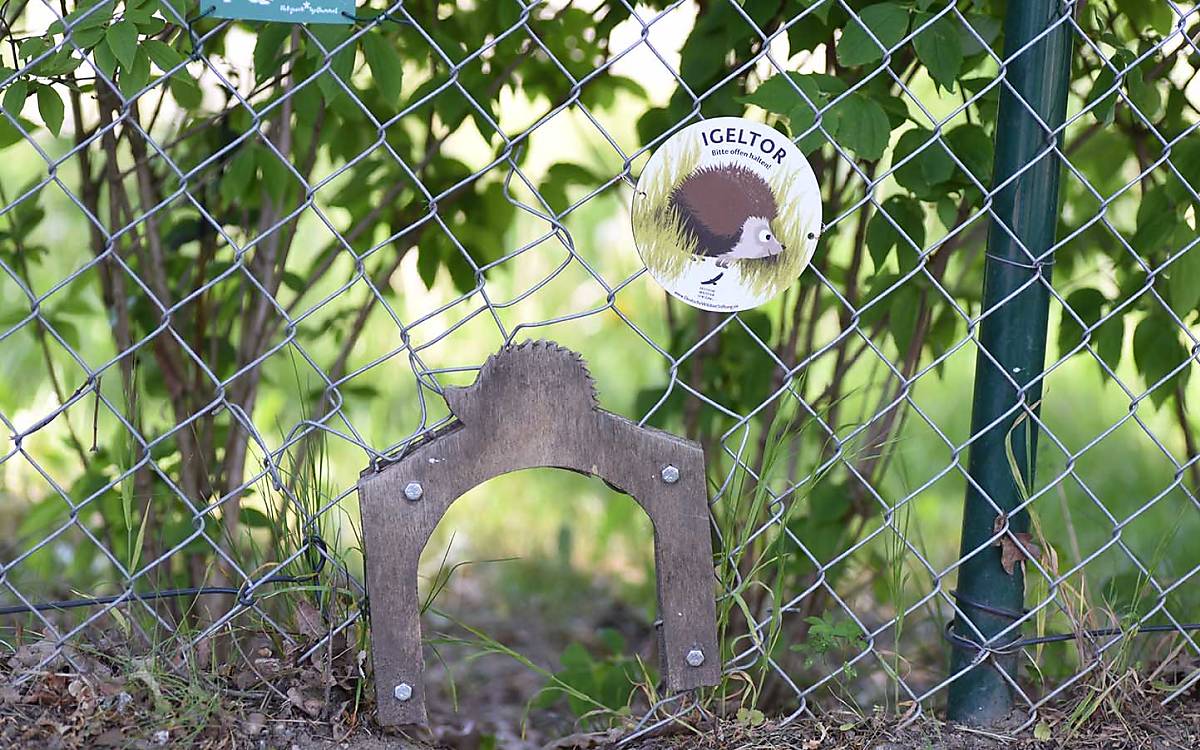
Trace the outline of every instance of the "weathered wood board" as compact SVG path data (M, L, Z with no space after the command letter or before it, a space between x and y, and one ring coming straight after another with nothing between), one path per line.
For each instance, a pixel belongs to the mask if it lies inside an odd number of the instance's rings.
M662 622L658 645L667 689L678 691L717 684L721 667L716 631L715 586L703 451L698 444L633 422L598 408L592 381L579 355L547 342L530 342L505 348L487 360L474 385L446 390L448 405L461 423L410 449L402 458L380 470L363 472L359 487L371 621L371 642L381 725L420 724L426 720L417 574L420 554L447 508L468 490L496 476L526 468L555 467L592 475L633 496L653 523L659 612Z

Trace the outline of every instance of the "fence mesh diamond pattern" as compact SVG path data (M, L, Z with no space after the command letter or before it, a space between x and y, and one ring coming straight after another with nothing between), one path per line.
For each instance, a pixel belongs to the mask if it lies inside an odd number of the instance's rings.
M1138 664L1172 701L1195 686L1198 551L1180 541L1196 531L1200 461L1189 409L1200 286L1197 8L1170 0L1058 3L1027 43L1015 46L1003 4L984 0L624 2L394 2L324 26L215 19L209 0L10 0L2 5L0 244L0 487L7 527L0 564L5 631L37 632L47 645L14 679L26 679L64 661L81 670L82 647L117 623L139 644L171 635L187 650L233 630L263 632L312 654L362 633L366 599L356 535L356 479L453 420L440 395L446 385L469 383L488 352L527 338L555 338L589 360L606 408L701 441L708 455L726 674L749 676L769 708L793 721L835 697L918 713L939 708L958 680L1016 657L1002 674L1023 717L1112 670ZM638 261L627 211L640 169L655 148L685 125L719 115L748 115L786 131L808 156L821 186L825 223L815 260L791 290L759 309L731 315L694 311L666 298ZM1010 375L991 424L970 428L973 368L1001 362L980 344L980 329L1035 288L1050 299L1044 370ZM1004 455L1019 502L994 501L967 464L973 448L997 425L1038 435L1035 456ZM1057 38L1072 46L1061 125L1012 78L1023 58ZM1058 201L1036 207L1058 226L1043 247L1013 226L1000 194L1048 163L1059 176ZM995 609L955 592L961 566L980 559L1025 579L1024 609ZM1029 162L999 169L997 111L1009 106L1035 124ZM656 729L706 699L684 694L637 704L630 737ZM958 549L963 494L978 492L994 518L977 547ZM1008 619L998 634L949 625L973 606ZM999 300L982 292L999 262L1020 280ZM316 601L321 633L296 632L298 601ZM1021 257L998 258L997 239L1011 238ZM1036 324L1008 335L1039 339Z

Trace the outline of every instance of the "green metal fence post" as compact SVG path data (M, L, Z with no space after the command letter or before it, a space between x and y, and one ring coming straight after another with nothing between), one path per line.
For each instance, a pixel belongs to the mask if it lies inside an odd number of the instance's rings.
M971 555L993 535L997 506L1007 513L1023 500L1004 445L1010 436L1024 486L1031 486L1037 435L1014 405L1039 403L1047 331L1049 266L1030 262L1053 246L1055 235L1060 164L1057 154L1047 150L1051 143L1047 128L1058 129L1065 117L1073 33L1061 19L1073 5L1053 0L1024 0L1009 3L1005 23L1005 63L996 131L994 185L1005 185L993 197L994 216L989 231L982 309L992 311L982 322L979 337L982 350L977 357L971 434L978 436L970 449L969 472L976 485L967 488L961 542L962 556ZM962 563L958 579L959 615L953 625L958 636L977 641L976 630L989 640L1012 624L1024 601L1024 579L1019 565L1012 576L1002 570L999 547L988 547ZM950 684L948 714L952 721L983 725L1002 720L1012 709L1012 692L1002 670L1014 681L1018 675L1016 655L992 655ZM953 675L973 664L977 650L957 645L950 660ZM1014 531L1027 531L1028 515L1022 511L1009 520ZM999 646L1015 637L1009 634L988 645Z

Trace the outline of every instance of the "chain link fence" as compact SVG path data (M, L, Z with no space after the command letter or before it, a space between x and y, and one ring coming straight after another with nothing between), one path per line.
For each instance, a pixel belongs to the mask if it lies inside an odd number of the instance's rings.
M791 721L832 700L885 704L911 717L931 709L978 669L999 673L1027 721L1077 687L1134 669L1162 684L1163 702L1189 693L1198 681L1194 533L1199 452L1189 410L1200 272L1197 238L1197 9L1173 1L1056 3L1029 40L1015 47L1002 5L985 2L592 2L398 3L359 10L342 25L247 24L213 17L219 3L9 1L3 4L0 233L1 472L8 527L0 558L5 628L42 633L49 645L17 676L22 681L65 660L81 670L81 647L117 621L147 644L170 632L191 649L234 627L267 632L312 654L359 631L366 601L355 537L357 476L452 420L439 394L445 385L468 383L488 352L526 338L553 338L585 355L607 408L702 441L708 454L728 675L754 675L763 704ZM825 223L815 261L791 290L758 310L730 315L696 312L666 299L638 260L629 231L628 202L647 155L683 125L728 113L768 120L806 151L821 184ZM1030 289L1050 300L1045 366L992 393L996 421L969 427L972 367L1004 366L979 340L988 319L1031 303ZM1065 113L1057 123L1009 74L1048 43L1066 44ZM960 568L976 559L1023 585L1014 607L955 597ZM1029 159L1002 171L996 111L1009 105L1035 124ZM992 498L967 456L995 431L1016 501ZM1052 224L1045 244L1031 243L999 199L1014 184ZM639 706L633 737L690 712L702 698L686 694ZM963 495L970 489L990 512L978 542L957 549ZM290 607L317 589L323 634L305 640L289 619ZM1059 175L1058 198L1023 181L1039 169ZM982 612L1003 621L989 632L949 624ZM987 272L1018 279L1002 296L983 296ZM1041 340L1036 314L1008 335ZM1037 434L1037 449L1022 457L1017 432ZM1006 236L1022 254L996 254Z

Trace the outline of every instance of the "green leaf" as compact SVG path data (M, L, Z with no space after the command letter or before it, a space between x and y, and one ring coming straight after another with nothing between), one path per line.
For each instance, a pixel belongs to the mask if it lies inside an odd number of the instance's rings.
M1117 0L1117 6L1139 32L1149 27L1160 35L1166 35L1170 30L1175 17L1170 5L1163 2L1153 2L1146 0Z
M80 348L81 343L81 339L78 326L72 322L64 319L59 318L49 320L51 326L66 343L71 347L75 349Z
M173 70L185 61L185 57L171 46L161 41L152 39L144 41L142 45L155 65L165 73Z
M462 293L466 293L474 289L477 283L474 270L467 261L462 251L447 238L445 246L445 264L455 288Z
M1034 738L1043 742L1051 740L1051 729L1048 723L1042 720L1035 725L1033 732Z
M152 0L152 4L157 6L158 11L163 18L173 23L177 23L188 18L190 12L189 7L189 0Z
M28 82L22 79L18 79L10 84L4 93L2 104L3 108L10 114L15 117L19 115L23 107L28 94Z
M179 105L186 109L194 109L202 103L202 93L197 83L183 70L170 77L168 84L171 94Z
M105 39L122 68L128 69L132 68L136 59L138 34L136 26L132 21L123 20L110 25L105 35Z
M924 212L919 202L910 196L897 195L887 198L868 223L866 242L877 272L881 269L894 248L899 248L898 254L901 270L908 270L914 266L917 255L924 247L925 239ZM899 225L899 231L892 223Z
M1115 76L1111 69L1105 66L1098 73L1087 99L1087 105L1092 106L1091 111L1092 115L1100 122L1107 125L1114 121L1117 96L1114 86Z
M878 103L888 116L889 128L893 130L902 126L909 122L911 118L911 114L904 99L900 97L882 93L877 88L869 94L872 99Z
M1100 325L1093 335L1093 347L1097 356L1113 369L1119 366L1124 349L1125 317L1117 316ZM1102 381L1106 380L1102 372Z
M1066 297L1065 301L1067 306L1085 324L1090 327L1101 319L1104 308L1108 301L1104 294L1100 290L1093 288L1082 288L1076 290ZM1067 317L1071 322L1075 322L1073 317Z
M241 507L239 510L239 519L242 525L252 528L269 528L273 525L271 519L260 510L252 507Z
M1139 66L1128 71L1125 77L1126 85L1131 103L1137 110L1140 115L1151 122L1156 121L1161 114L1162 104L1162 98L1156 82L1146 82L1143 69Z
M132 65L122 70L118 83L119 88L125 97L132 97L149 83L150 73L150 58L146 51L138 49L136 53Z
M788 26L787 32L791 54L813 50L830 39L831 33L824 20L818 17L823 10L826 14L831 6L831 2L824 2L820 10L811 12L801 20Z
M820 91L828 97L836 97L848 90L848 85L842 78L822 73L812 73L807 76L816 83Z
M83 59L74 55L72 49L64 48L35 65L34 71L38 76L53 77L63 76L77 69L82 64ZM102 36L104 30L97 30L101 32L97 38Z
M237 152L229 163L220 185L220 194L228 203L233 204L241 200L250 189L256 176L256 149L247 145Z
M1200 247L1192 246L1168 266L1168 295L1172 308L1182 319L1200 305ZM1181 240L1179 247L1183 247L1194 238L1184 223L1178 227L1172 245Z
M888 297L885 305L888 316L888 329L896 343L897 349L901 356L905 356L910 350L917 325L920 308L920 294L915 285L907 283L892 292Z
M951 195L943 195L936 201L936 211L939 219L945 229L950 230L954 229L958 224L959 204Z
M985 13L968 13L963 14L968 26L960 25L955 29L959 32L961 46L966 57L980 54L991 48L993 43L1000 35L1002 24L1002 19L996 15Z
M738 100L744 103L756 105L772 113L791 115L797 110L805 110L811 115L814 111L812 106L805 102L798 92L797 87L817 108L822 105L824 98L814 76L791 72L773 76L760 84L752 93Z
M1200 139L1193 137L1189 137L1181 140L1171 147L1169 155L1170 162L1179 173L1178 177L1168 178L1171 194L1182 200L1192 200L1191 193L1200 193Z
M1088 329L1093 326L1101 319L1107 300L1103 293L1093 288L1082 288L1074 291L1065 298L1065 305L1071 312L1064 310L1058 332L1058 346L1060 356L1064 356L1079 346L1084 337L1085 330L1075 318L1076 315Z
M47 127L53 135L58 136L64 119L65 109L62 99L54 88L48 85L41 85L37 91L37 100L40 114Z
M582 645L576 642L571 642L563 651L560 656L560 663L565 671L590 671L593 663L592 657Z
M148 8L131 8L127 2L124 17L134 22L140 33L146 36L151 36L156 34L164 28L165 24L163 19L154 16L154 9Z
M837 45L836 51L838 62L845 66L858 66L874 62L883 58L885 49L891 50L907 33L909 22L908 9L894 3L880 3L862 9L857 16L851 16Z
M842 145L853 150L862 160L873 161L880 159L888 143L891 127L884 109L875 101L857 92L841 100L830 112L835 125L831 130L836 133L836 140Z
M765 723L766 718L764 712L758 709L748 708L743 707L738 709L736 716L736 720L741 726L748 727L758 727Z
M973 124L963 124L953 129L946 134L945 140L951 150L979 182L985 186L990 184L992 173L993 147L992 140L980 126Z
M816 123L816 115L811 106L803 103L796 106L789 115L788 121L790 132L793 137L808 131ZM825 141L825 135L818 130L814 130L803 137L797 144L798 148L806 155L823 145Z
M114 77L117 65L117 61L107 40L103 40L92 49L93 57L96 67L110 80Z
M954 91L954 82L958 77L964 58L962 46L958 31L952 15L940 17L915 37L914 44L918 58L926 67L930 76L936 84L950 91ZM917 27L928 21L933 16L925 13L918 13L916 21Z
M438 244L433 242L423 242L418 250L417 267L418 273L427 290L431 290L436 281L438 271L441 265L440 253Z
M396 104L401 98L403 62L392 41L377 33L365 35L362 39L364 56L367 64L370 68L375 85L385 99Z
M348 85L353 71L355 52L353 43L342 47L336 53L332 52L347 40L351 32L351 28L331 25L313 25L309 32L320 44L309 44L308 54L322 61L332 54L329 67L319 77L317 83L327 102L332 102L341 97L344 90L342 84L337 82L336 78Z
M277 202L282 202L286 196L288 188L293 184L293 178L287 167L273 151L264 146L256 148L258 165L262 176L263 186L266 190L268 195Z
M1134 250L1144 257L1162 257L1167 245L1168 240L1174 233L1181 218L1168 189L1163 186L1154 186L1144 192L1138 208L1136 229L1130 243Z
M82 30L102 25L108 22L112 16L116 5L112 2L88 2L84 0L61 21L55 21L48 27L47 34L54 35L63 33L65 29L64 21L71 26L71 33L74 34Z
M52 40L47 37L31 37L22 42L19 47L19 56L23 59L28 59L39 55L51 47Z
M612 628L602 628L596 633L610 655L616 656L620 656L624 654L626 647L626 641L619 631Z
M8 117L0 117L0 150L7 148L15 144L22 141L25 137L19 129L9 121ZM17 118L21 128L26 132L30 132L37 127L31 122L24 118Z
M564 211L570 204L567 189L575 185L590 186L595 184L596 176L589 170L577 164L566 162L558 162L549 168L539 190L540 194L545 198L550 207L556 211Z
M1191 367L1183 368L1177 375L1159 384L1165 378L1188 359L1189 353L1180 342L1178 325L1164 313L1152 313L1140 322L1135 330L1133 341L1134 361L1148 388L1153 388L1149 395L1156 406L1160 406L1174 394L1177 379L1182 377L1185 381L1190 374Z
M253 61L256 79L261 82L277 72L284 48L284 44L291 32L293 25L282 23L266 23L258 30L257 39L253 54ZM366 36L375 36L373 32Z
M84 29L75 31L72 36L75 45L80 49L85 51L93 47L102 40L106 31L105 27L96 27L94 28ZM71 53L73 48L69 44L68 46L59 51Z
M1135 57L1130 51L1123 49L1118 49L1113 55L1108 64L1102 65L1088 95L1087 102L1089 106L1094 105L1090 111L1096 119L1105 124L1111 124L1114 118L1115 110L1118 99L1115 70L1124 70Z
M738 99L743 103L755 105L774 113L787 115L791 134L795 136L810 129L816 120L816 109L822 108L827 100L826 92L822 88L817 74L801 74L792 72L785 75L775 75L763 82L748 96ZM798 145L801 151L807 154L824 144L824 135L818 131L808 134ZM797 88L807 97L808 102L797 92Z
M899 137L892 158L893 164L899 164L894 173L897 183L924 199L935 199L944 193L931 193L932 189L950 179L954 172L955 166L945 148L936 138L932 131L918 127L906 131ZM911 160L903 160L915 153Z

